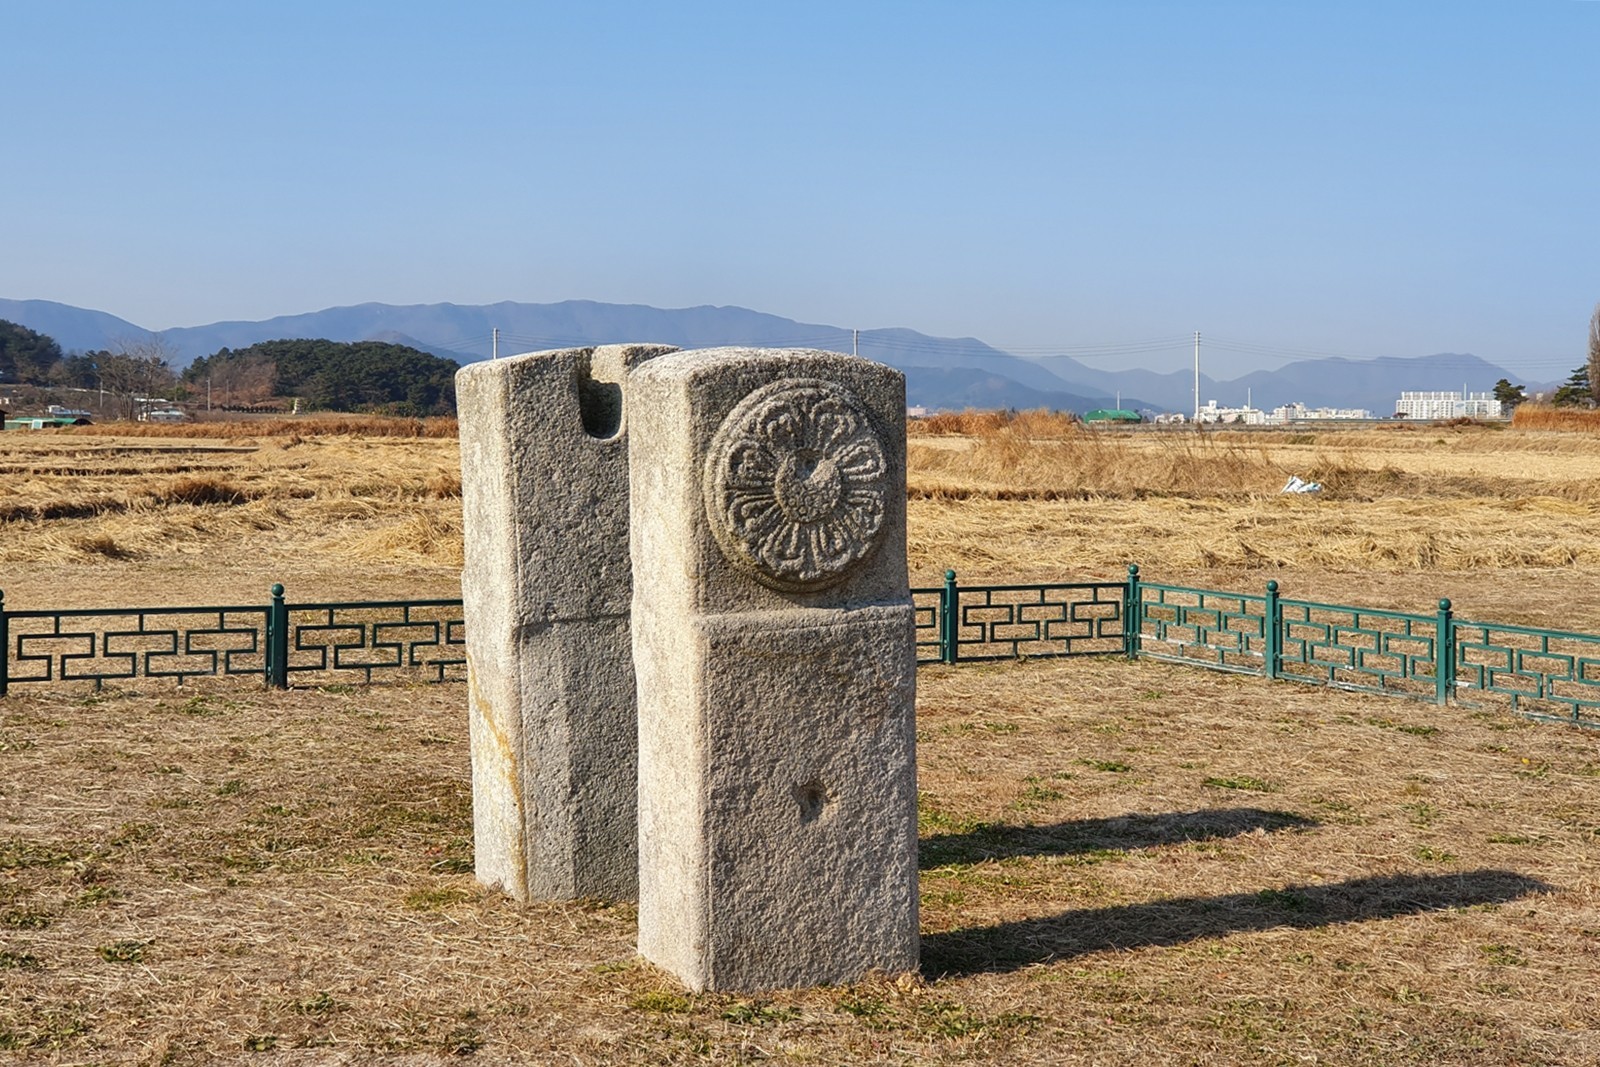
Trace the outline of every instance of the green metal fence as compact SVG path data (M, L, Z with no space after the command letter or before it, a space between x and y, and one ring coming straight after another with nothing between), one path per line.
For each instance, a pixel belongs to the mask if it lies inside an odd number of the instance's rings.
M1282 598L1276 581L1268 581L1264 595L1231 593L1146 582L1129 567L1130 616L1138 620L1129 637L1130 654L1305 683L1435 701L1504 706L1527 716L1591 727L1600 726L1600 636L1458 619L1448 599L1440 599L1434 612L1418 614Z
M961 586L950 570L942 586L913 588L918 663L929 664L1120 654L1296 682L1423 699L1500 705L1534 717L1600 727L1600 636L1457 619L1446 599L1429 613L1417 614L1285 598L1274 580L1258 595L1149 582L1131 565L1126 581ZM460 599L288 603L279 584L265 604L194 607L7 611L0 593L0 697L17 684L166 679L180 684L201 677L254 676L275 687L402 676L443 682L465 676L465 627Z
M919 662L952 663L1104 654L1124 651L1124 619L1127 607L1126 582L1074 582L960 587L955 571L947 571L944 586L912 590L917 609Z
M288 686L291 676L326 682L372 682L375 672L406 673L435 682L465 676L464 624L460 599L359 602L287 603L282 585L275 585L266 604L192 607L7 611L0 593L0 697L16 684L90 682L98 689L110 680L165 679L181 684L200 677L251 676L277 687Z

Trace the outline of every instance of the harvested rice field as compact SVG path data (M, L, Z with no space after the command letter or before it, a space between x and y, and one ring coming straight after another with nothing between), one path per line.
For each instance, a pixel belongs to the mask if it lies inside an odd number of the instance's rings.
M263 690L244 680L115 689L17 687L0 704L0 1052L22 1063L577 1063L1600 1064L1600 735L1488 711L1304 687L1145 661L1098 659L924 668L918 694L923 972L758 996L690 995L635 957L629 904L516 905L472 880L470 771L460 684ZM935 584L948 566L972 583L1116 576L1136 561L1148 579L1253 591L1271 577L1293 595L1422 611L1449 595L1464 616L1600 632L1600 435L1466 426L1303 434L1093 435L1027 416L912 438L909 490L914 583ZM224 427L185 437L87 432L0 435L0 585L8 608L261 602L275 580L306 600L455 596L461 555L458 455L446 428L417 426L413 435L304 420L287 426ZM1290 474L1324 484L1321 495L1279 496Z
M1449 596L1461 614L1494 621L1600 632L1600 434L1418 425L1382 430L1279 433L1094 433L1028 415L962 434L917 433L909 444L909 548L914 584L935 585L948 567L972 584L1087 578L1116 579L1136 562L1149 580L1255 592L1271 577L1291 596L1422 612ZM0 435L0 586L13 610L146 603L255 603L274 582L284 582L292 599L456 596L461 552L459 457L449 421L398 422L419 436L374 433L362 422L304 420L258 424L199 424L189 437L127 436L135 424L85 432ZM1319 495L1280 494L1290 475L1321 483Z

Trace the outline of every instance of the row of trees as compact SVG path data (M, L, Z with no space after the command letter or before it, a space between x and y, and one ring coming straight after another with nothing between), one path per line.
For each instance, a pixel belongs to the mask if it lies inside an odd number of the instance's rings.
M1589 327L1587 360L1584 368L1585 372L1583 384L1590 397L1590 403L1594 403L1593 384L1600 383L1600 303L1597 303L1591 318Z
M316 339L266 341L238 350L225 349L194 361L184 373L182 380L192 388L219 388L249 404L277 396L295 396L310 408L343 411L366 411L416 416L453 413L455 406L454 377L459 364L403 345L372 341L347 343Z
M122 342L109 349L66 354L55 339L16 323L0 319L0 382L12 382L44 388L69 388L101 391L111 397L114 412L127 417L134 416L139 396L158 396L170 391L176 381L169 354L158 340Z
M319 339L267 341L239 350L224 349L194 361L180 376L173 370L174 356L158 338L120 343L109 349L67 354L52 337L0 319L0 381L47 387L99 390L110 398L113 412L131 418L137 411L139 397L206 398L216 392L228 403L257 404L279 397L299 399L307 408L340 411L366 411L417 416L453 413L455 363L406 346L380 342L345 343Z
M52 338L10 321L0 320L0 382L19 382L38 385L48 384L53 372L64 356L58 343Z
M1594 383L1600 382L1600 303L1597 303L1590 319L1587 344L1587 356L1584 364L1574 369L1566 380L1551 395L1550 402L1556 406L1565 407L1581 406L1594 407L1600 400L1594 390ZM1513 384L1503 377L1494 385L1493 394L1508 411L1527 399L1524 386Z

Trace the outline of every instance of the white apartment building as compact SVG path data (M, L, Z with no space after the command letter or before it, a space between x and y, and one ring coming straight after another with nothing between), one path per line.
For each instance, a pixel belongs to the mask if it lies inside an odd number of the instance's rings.
M1211 400L1198 411L1198 421L1202 423L1233 425L1284 425L1300 421L1343 419L1371 419L1371 413L1363 409L1310 408L1299 402L1279 407L1270 412L1248 406L1236 408L1219 406L1216 400Z
M1371 412L1365 409L1344 409L1324 407L1310 408L1299 402L1275 408L1267 420L1270 424L1284 424L1300 421L1327 420L1367 420L1372 418Z
M1266 412L1247 406L1235 408L1219 406L1215 399L1208 401L1206 405L1200 408L1196 414L1196 421L1203 424L1264 425L1266 421Z
M1502 404L1490 393L1470 393L1464 388L1460 391L1402 391L1394 412L1409 419L1440 420L1459 418L1502 418Z

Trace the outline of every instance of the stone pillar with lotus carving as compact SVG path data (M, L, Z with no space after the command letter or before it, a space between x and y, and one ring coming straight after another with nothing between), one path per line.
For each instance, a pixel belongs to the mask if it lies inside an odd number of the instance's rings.
M746 990L850 981L871 970L906 971L918 966L914 713L915 645L905 552L905 379L892 368L840 354L790 350L717 349L660 356L630 377L630 469L633 647L639 699L639 951L695 989Z

